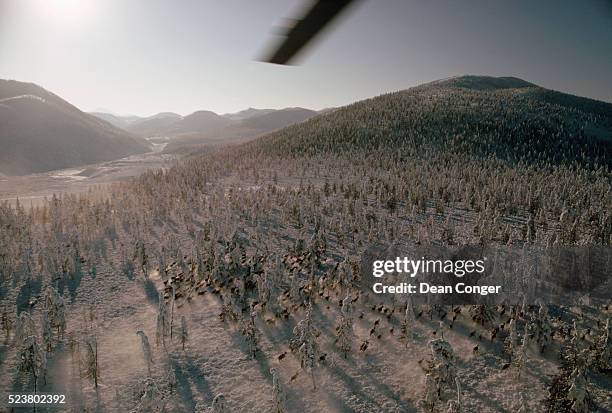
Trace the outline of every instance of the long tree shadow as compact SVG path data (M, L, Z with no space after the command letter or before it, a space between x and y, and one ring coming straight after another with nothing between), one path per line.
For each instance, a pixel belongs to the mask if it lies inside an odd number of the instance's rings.
M2 300L8 295L9 289L9 282L6 282L0 278L2 281L0 284L0 300ZM14 289L15 285L15 279L12 280L13 284L12 286Z
M197 403L192 390L192 384L194 385L203 401L208 404L212 403L214 395L210 387L205 379L205 375L196 364L192 356L184 355L184 361L180 361L174 356L170 357L169 362L176 375L177 391L183 401L189 404L190 411L195 411Z
M357 390L362 387L357 381L343 370L337 366L328 368L328 370L344 383L347 388L355 395L373 405L377 405L378 402L364 392ZM383 393L387 397L395 401L401 409L400 411L409 413L410 412L416 412L416 409L405 401L401 399L385 385L375 380L371 380L372 383L380 393Z
M259 349L255 354L254 360L257 364L264 378L272 385L272 377L270 372L270 368L271 368L264 352ZM239 348L241 352L245 354L251 360L251 355L246 342L243 335L239 332L231 332L230 335L232 341L234 345Z
M159 294L155 285L151 279L147 278L143 283L143 285L145 292L147 300L156 305L159 303Z
M331 400L338 411L343 412L351 412L355 410L350 406L343 400L336 395L330 392L327 392L327 398Z
M271 344L276 345L283 344L287 342L291 338L293 329L297 323L292 317L285 320L275 320L276 322L271 325L266 325L261 323L258 329L266 338Z
M69 275L66 284L67 287L70 295L71 301L72 302L74 303L76 296L76 292L78 288L79 287L83 277L83 273L80 271L76 272L76 273Z
M256 355L255 359L262 374L268 382L270 384L272 384L272 376L270 372L270 366L266 357L264 353L260 351L259 350Z
M57 279L57 290L61 296L67 287L70 297L71 303L74 303L76 296L76 292L81 283L84 274L80 265L77 265L74 272L68 273Z
M509 413L509 410L505 409L498 401L491 398L479 392L475 389L471 387L470 392L472 396L475 396L481 400L485 404L490 407L493 411L503 413Z
M8 355L9 346L9 342L10 338L8 338L5 336L2 340L3 344L0 344L0 365L1 367L4 363Z
M368 372L363 372L363 376L368 378L369 382L375 387L378 392L385 395L385 397L395 401L399 405L402 407L402 411L408 412L417 410L408 410L412 407L408 403L400 398L400 396L387 385L378 379ZM360 369L356 362L354 358L350 358L345 360L354 370L359 371ZM377 364L376 357L372 356L368 361L367 365ZM347 374L348 378L350 376Z

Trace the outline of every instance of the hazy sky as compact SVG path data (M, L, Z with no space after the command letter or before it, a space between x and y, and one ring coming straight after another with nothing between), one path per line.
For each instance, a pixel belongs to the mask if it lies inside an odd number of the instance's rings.
M300 106L316 109L346 104L360 99L446 77L464 74L512 75L551 88L612 102L612 0L462 0L362 0L312 49L301 58L298 66L279 66L253 61L274 37L272 28L300 10L303 2L294 0L0 0L0 77L34 82L59 95L84 110L106 108L115 112L147 115L162 111L174 111L185 115L201 108L223 113L250 107L269 108Z

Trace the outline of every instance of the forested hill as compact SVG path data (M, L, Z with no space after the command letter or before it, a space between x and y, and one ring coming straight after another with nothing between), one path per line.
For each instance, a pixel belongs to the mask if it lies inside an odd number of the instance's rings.
M432 150L482 157L492 156L510 162L542 165L575 164L586 167L612 166L612 104L549 90L516 78L506 77L463 76L433 82L409 89L358 102L268 135L248 145L269 154L285 155L354 154L375 151L393 151L397 154L409 156Z

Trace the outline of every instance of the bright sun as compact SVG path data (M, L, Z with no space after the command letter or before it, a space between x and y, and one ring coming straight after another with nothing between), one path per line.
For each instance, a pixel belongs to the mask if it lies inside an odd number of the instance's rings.
M39 0L35 2L43 14L56 20L65 21L77 21L87 17L92 13L93 0Z

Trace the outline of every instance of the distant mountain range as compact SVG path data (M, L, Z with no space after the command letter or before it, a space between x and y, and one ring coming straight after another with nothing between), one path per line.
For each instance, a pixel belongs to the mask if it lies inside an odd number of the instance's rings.
M234 113L230 113L221 115L229 119L238 121L247 119L251 117L268 114L277 111L274 109L264 109L248 108L248 109Z
M143 118L136 116L124 116L113 114L106 112L101 112L95 111L97 112L89 112L89 114L104 120L119 128L125 129L135 122L137 122Z
M304 120L317 114L317 112L301 108L273 109L259 109L251 108L235 113L220 115L204 109L185 116L170 112L164 112L149 117L127 116L102 112L85 113L58 96L35 84L16 81L0 80L0 174L9 176L43 172L101 162L150 151L151 147L145 138L156 137L167 137L172 138L168 150L181 150L205 144L233 141L243 141Z
M514 77L462 76L432 82L403 91L387 94L339 108L326 109L318 112L304 108L266 109L249 108L239 112L221 115L203 110L184 116L168 111L144 118L99 112L85 114L58 96L34 84L0 79L0 175L16 175L40 172L106 161L149 151L150 147L145 138L166 137L166 152L185 152L203 145L245 142L261 136L254 144L274 153L352 153L357 150L377 151L387 148L413 153L418 147L441 148L445 151L468 153L478 157L495 156L511 162L536 162L544 164L571 163L609 165L612 158L612 104L553 91Z
M211 111L201 110L181 118L170 124L165 128L159 131L158 134L175 136L180 134L197 132L204 133L211 131L220 129L233 123L233 121L217 114Z
M19 175L65 168L116 159L131 155L150 151L150 145L143 139L116 127L107 121L83 112L58 96L34 84L0 79L0 158L0 173L7 175Z
M158 137L168 137L170 141L166 151L182 150L206 144L213 144L234 141L245 141L266 133L303 121L319 113L305 108L263 109L249 108L239 112L220 115L213 112L204 110L198 111L184 117L173 112L165 112L144 118L129 116L119 116L108 113L93 112L92 115L96 116L130 132L147 138Z
M182 120L182 116L171 112L163 112L152 116L135 120L126 125L125 129L133 133L146 137L165 135L168 128L174 124Z
M167 152L185 151L206 144L211 144L235 142L244 142L265 134L303 121L319 114L311 110L300 108L287 108L246 118L242 120L233 121L223 127L184 133L177 136L169 142L165 150Z

